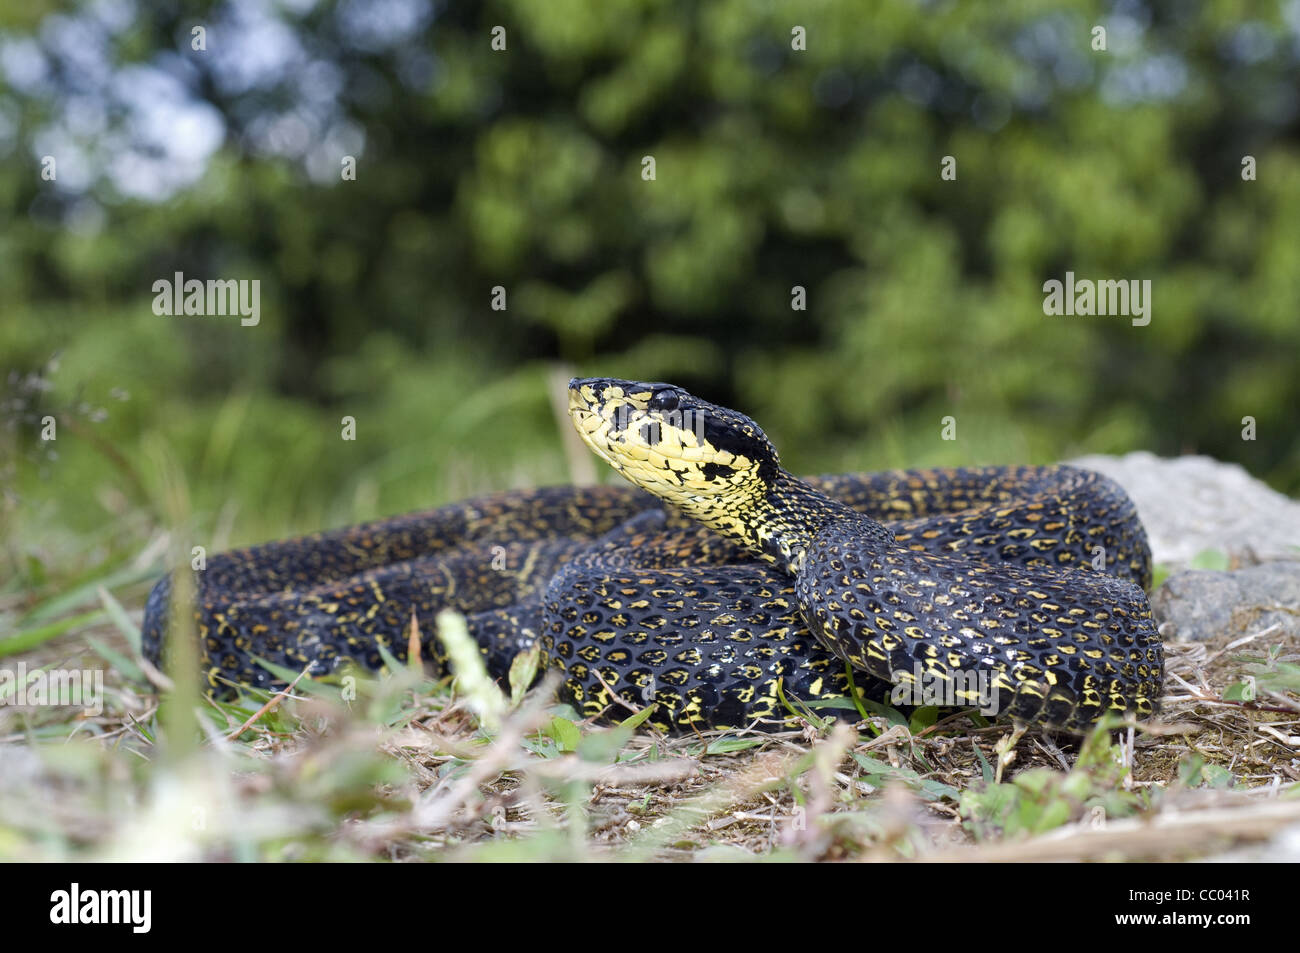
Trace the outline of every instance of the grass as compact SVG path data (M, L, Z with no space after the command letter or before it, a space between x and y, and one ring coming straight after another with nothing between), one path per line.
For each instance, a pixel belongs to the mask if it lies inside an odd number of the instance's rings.
M301 681L278 696L249 691L230 702L158 693L159 676L140 656L137 618L150 572L108 560L101 575L83 571L29 605L24 594L6 593L0 607L17 632L0 641L8 666L100 669L106 674L104 711L0 705L0 856L13 860L91 859L419 861L423 860L758 859L770 860L1179 859L1205 856L1299 822L1300 645L1269 633L1226 633L1211 643L1169 645L1169 693L1159 722L1134 729L1107 725L1083 740L1013 730L970 715L920 708L909 715L867 701L857 725L836 721L792 698L785 722L682 737L663 736L640 723L646 713L619 712L620 724L592 725L553 701L550 682L524 692L534 660L521 659L512 691L487 680L455 616L441 617L439 631L458 676L430 677L419 667L391 662L385 674Z

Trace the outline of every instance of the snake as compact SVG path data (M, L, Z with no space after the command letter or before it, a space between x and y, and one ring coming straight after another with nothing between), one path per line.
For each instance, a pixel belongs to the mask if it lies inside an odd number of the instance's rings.
M1117 484L1100 473L1063 464L934 468L796 477L782 467L775 445L751 418L666 383L585 377L568 384L569 417L583 443L628 484L550 487L495 493L428 510L216 554L200 569L181 568L161 577L148 597L142 631L144 655L157 665L168 664L172 620L180 637L197 636L200 677L210 694L282 689L290 671L326 675L353 666L380 672L418 647L420 662L443 675L449 662L435 620L446 608L462 613L489 675L503 683L520 652L537 651L540 670L557 672L557 696L587 719L612 720L640 711L651 726L666 732L745 727L773 730L800 716L862 717L873 702L971 709L1054 730L1085 733L1109 713L1135 720L1156 714L1164 675L1162 642L1145 593L1152 581L1150 547L1133 503ZM179 572L193 573L192 605L173 606Z

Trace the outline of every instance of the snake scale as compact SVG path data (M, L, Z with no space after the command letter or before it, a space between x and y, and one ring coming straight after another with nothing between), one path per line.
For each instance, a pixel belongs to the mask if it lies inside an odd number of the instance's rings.
M445 665L432 618L444 607L464 612L493 677L504 678L516 653L540 642L545 666L562 672L561 697L587 716L621 715L654 701L649 723L665 730L780 724L794 698L848 710L851 691L903 702L968 706L1067 731L1084 731L1108 711L1146 716L1155 712L1163 679L1162 645L1144 591L1151 583L1150 549L1132 503L1118 486L1100 474L1067 466L934 469L798 478L781 468L776 449L753 420L668 384L585 378L569 383L570 417L585 443L634 486L564 487L503 493L348 528L219 554L195 578L194 618L209 691L281 685L259 659L293 670L331 671L348 660L372 670L384 667L379 645L404 661L412 616L420 623L423 659ZM166 575L149 596L143 629L146 655L161 663L173 578Z

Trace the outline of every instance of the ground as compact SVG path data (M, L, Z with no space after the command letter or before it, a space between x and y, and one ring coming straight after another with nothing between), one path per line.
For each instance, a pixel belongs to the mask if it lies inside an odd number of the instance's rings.
M1206 642L1169 644L1167 694L1160 717L1150 724L1101 730L1084 739L1027 731L956 712L878 710L857 723L825 721L806 708L777 729L666 737L639 726L630 710L622 727L587 725L553 702L548 683L509 698L465 662L456 682L397 665L385 676L335 684L299 682L293 692L221 702L177 691L159 711L158 674L139 658L136 617L102 589L103 612L22 657L28 665L107 667L104 710L1 708L0 853L11 859L715 859L1188 859L1251 845L1278 845L1280 832L1300 821L1300 640L1283 631L1225 632ZM452 618L439 629L454 647L464 636Z

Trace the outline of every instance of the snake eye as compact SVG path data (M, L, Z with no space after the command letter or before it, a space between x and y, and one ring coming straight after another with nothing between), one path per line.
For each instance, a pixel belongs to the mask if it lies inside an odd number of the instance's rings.
M679 397L677 393L673 391L660 391L652 396L647 405L647 410L658 411L672 411L677 409L679 405Z

